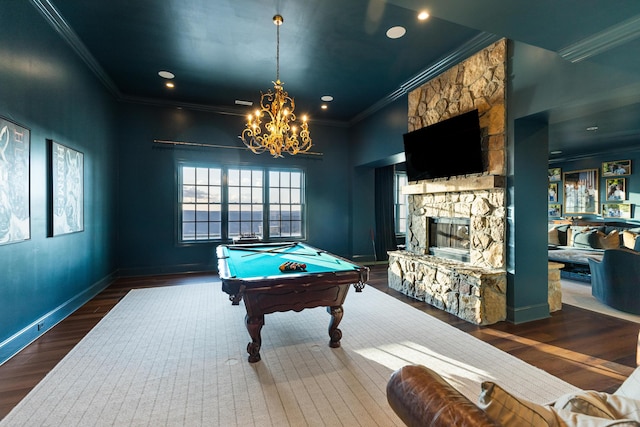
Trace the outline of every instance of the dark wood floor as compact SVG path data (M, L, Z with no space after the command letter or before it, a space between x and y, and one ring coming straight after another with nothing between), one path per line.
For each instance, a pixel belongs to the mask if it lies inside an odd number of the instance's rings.
M481 327L473 325L426 304L409 298L387 287L387 272L385 266L374 266L369 285L381 290L398 299L454 326L564 380L581 388L613 392L635 367L636 347L640 324L618 319L567 305L559 312L553 313L550 318L518 325L502 322L496 325ZM93 299L0 367L0 420L4 417L118 302L130 289L138 288L181 285L217 279L214 275L192 274L119 279Z

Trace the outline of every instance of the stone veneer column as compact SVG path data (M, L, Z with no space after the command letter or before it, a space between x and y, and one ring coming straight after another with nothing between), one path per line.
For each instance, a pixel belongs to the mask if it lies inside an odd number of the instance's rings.
M506 119L506 52L507 40L503 39L486 48L413 91L409 95L409 130L415 130L477 108L483 136L482 145L484 168L490 175L505 175ZM506 215L505 208L505 187L476 192L464 191L409 196L409 211L407 241L407 249L418 254L427 254L427 229L428 217L448 216L471 218L471 265L489 268L505 268ZM443 180L451 181L457 178L451 177ZM455 152L451 159L455 162Z
M409 199L409 212L407 238L407 252L390 252L389 286L434 305L476 324L491 324L505 319L506 307L506 287L505 252L506 232L505 185L499 188L449 191L427 194L410 194ZM506 40L501 40L486 48L413 91L409 95L409 132L470 111L478 109L482 136L482 149L485 174L502 176L506 174L505 158L506 136ZM470 218L470 263L466 264L428 256L428 218L440 216ZM463 177L451 177L433 181L454 181ZM455 162L455 152L451 159Z
M503 39L486 48L409 93L408 100L408 130L413 131L478 108L481 127L483 131L483 146L485 169L488 174L506 175L505 159L506 137L506 54L507 40ZM454 152L451 159L455 159Z

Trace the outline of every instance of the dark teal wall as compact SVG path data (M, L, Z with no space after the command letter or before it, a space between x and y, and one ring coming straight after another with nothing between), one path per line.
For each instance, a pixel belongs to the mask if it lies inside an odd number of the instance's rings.
M45 21L29 1L2 1L0 13L0 115L31 129L30 207L31 219L31 240L0 246L0 363L35 337L75 309L103 286L116 268L115 255L115 178L117 166L114 144L115 103L104 87L75 53ZM78 233L50 238L46 238L46 139L52 139L84 153L85 231ZM40 332L36 325L43 322Z
M298 167L306 170L307 217L308 221L307 242L342 256L350 256L348 231L349 221L348 209L350 201L349 146L346 128L328 126L311 122L310 129L314 145L311 151L322 152L322 156L298 156L275 159L267 154L255 155L246 150L178 147L170 148L153 143L155 139L229 146L244 147L238 137L244 126L244 117L178 109L127 104L121 107L119 144L120 154L119 194L120 206L118 222L119 243L118 250L121 273L126 275L149 274L183 271L216 271L214 252L217 243L179 245L177 239L177 165L184 161L226 165L255 165L271 167Z
M375 198L374 172L376 167L386 166L404 161L404 149L402 135L407 132L408 120L408 99L405 95L368 117L354 124L350 130L350 135L352 151L353 179L351 209L352 224L351 228L352 244L352 252L355 259L369 262L375 258L371 238L371 230L375 230L375 214L374 210Z
M507 236L506 260L507 280L507 319L514 323L519 323L549 317L548 294L547 216L546 203L547 191L548 133L546 121L541 118L518 119L514 123L514 137L507 141Z
M396 156L399 154L403 156L404 150L402 135L408 131L408 95L403 95L388 105L369 116L357 122L351 127L350 132L353 154L353 165L358 166L382 166L397 161Z
M581 115L586 104L591 108L610 108L615 105L621 106L628 102L635 102L636 98L632 97L637 91L640 74L621 71L587 60L575 64L564 59L556 53L520 42L509 42L510 55L510 82L512 89L508 100L513 120L542 112L548 112L553 115L554 108L561 106L577 116ZM619 97L613 105L611 100L614 95ZM557 116L557 121L563 118ZM570 110L573 106L575 111Z

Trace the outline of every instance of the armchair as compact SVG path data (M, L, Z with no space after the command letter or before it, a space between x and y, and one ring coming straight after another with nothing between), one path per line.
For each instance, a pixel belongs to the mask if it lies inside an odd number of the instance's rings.
M605 250L601 261L589 259L589 264L591 276L592 295L601 302L613 308L632 314L640 314L640 252L621 247L614 249Z

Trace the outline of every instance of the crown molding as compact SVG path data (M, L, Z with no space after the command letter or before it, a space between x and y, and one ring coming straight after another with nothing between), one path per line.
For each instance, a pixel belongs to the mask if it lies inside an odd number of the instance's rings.
M635 16L622 22L559 50L558 52L561 57L573 63L579 62L614 48L640 37L640 15Z
M112 94L117 98L121 98L122 94L114 83L77 35L49 0L30 0L31 4L38 10L45 19L53 28L74 50Z

